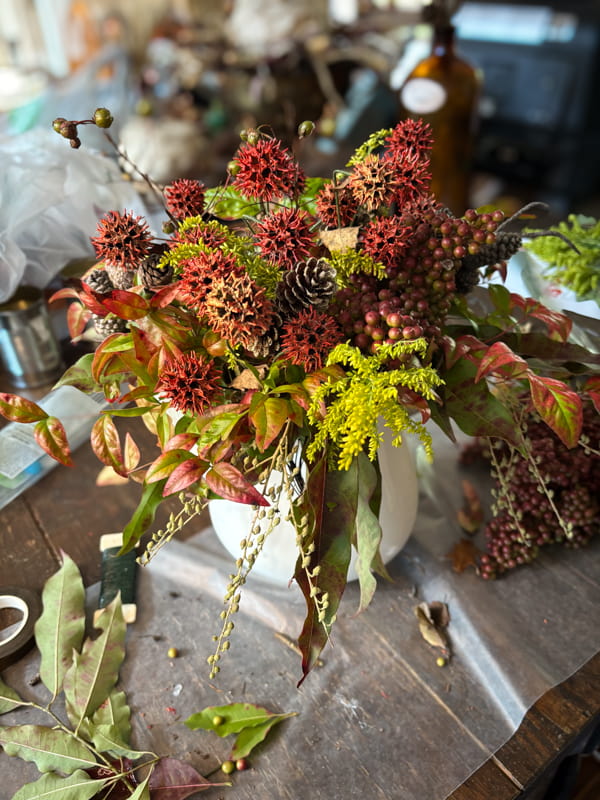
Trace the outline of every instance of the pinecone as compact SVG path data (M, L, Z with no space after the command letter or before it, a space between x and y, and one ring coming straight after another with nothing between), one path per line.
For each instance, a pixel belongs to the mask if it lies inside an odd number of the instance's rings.
M114 288L106 269L96 268L83 281L91 290L101 294L108 294Z
M299 262L284 274L277 287L276 294L276 305L279 312L283 317L289 317L311 307L325 312L330 300L337 288L335 269L324 259L319 259L312 257L307 260Z
M274 354L279 345L280 335L280 330L282 323L282 319L279 313L275 311L272 315L272 324L268 330L249 341L246 348L255 358L262 361L266 361L270 356Z
M132 287L135 272L119 265L106 263L105 266L106 272L114 288L125 290Z
M147 257L142 263L138 269L138 278L141 285L148 289L152 289L167 285L173 280L174 271L172 265L159 266L162 254L156 253Z
M105 317L101 317L97 315L93 315L92 318L95 330L99 337L103 339L112 334L125 332L128 330L126 321L112 314L110 314Z
M518 233L498 232L496 236L496 241L492 244L481 244L477 253L468 255L462 258L455 277L456 288L459 293L466 294L479 282L479 269L484 266L493 265L511 258L521 247L522 239Z

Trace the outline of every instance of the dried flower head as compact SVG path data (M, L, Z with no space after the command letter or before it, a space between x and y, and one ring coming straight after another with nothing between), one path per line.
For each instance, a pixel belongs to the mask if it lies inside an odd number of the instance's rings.
M163 394L170 400L173 407L178 410L196 415L202 414L214 400L219 392L220 372L212 360L206 360L194 352L188 352L177 358L170 359L162 369L159 382L156 387L159 394Z
M205 203L205 185L199 181L188 179L178 179L165 187L164 192L168 212L174 217L179 220L194 216L199 215L203 212Z
M152 244L152 237L147 223L140 217L126 211L122 214L115 211L109 211L97 226L97 236L90 238L99 259L110 265L123 267L129 270L134 270L138 264L150 251Z
M336 185L330 182L326 184L317 194L315 200L317 211L323 226L327 229L349 226L353 224L359 204L351 189L346 185Z
M246 272L235 272L228 275L213 279L212 286L206 296L204 313L211 328L234 346L238 345L246 347L267 331L271 325L274 312L273 305L266 295L264 288L258 286Z
M312 372L321 368L326 360L328 354L334 346L342 341L343 335L335 319L310 307L284 323L281 339L282 355L292 363L303 367L306 372Z
M406 119L397 124L386 139L386 151L393 159L408 151L409 154L416 154L418 158L427 159L433 145L433 138L431 126L422 120L418 120Z
M355 165L353 172L349 179L349 185L356 200L368 210L372 211L391 202L397 187L397 170L394 163L389 160L380 159L377 155L370 154L361 162Z
M239 274L242 270L234 255L223 252L217 249L210 249L199 253L183 261L179 285L179 298L187 306L201 312L203 309L207 294L210 290L215 280L226 279L232 275Z
M234 180L234 185L245 196L268 202L287 196L296 198L302 192L305 182L305 174L278 140L265 138L259 138L255 144L245 143L239 149L236 157L237 171Z
M266 216L257 224L253 235L263 256L271 262L283 267L292 265L309 255L314 240L307 220L309 216L304 212L297 209L283 209Z
M394 165L396 189L395 198L401 208L408 204L412 203L428 193L431 177L428 171L429 161L422 158L416 153L406 150L394 158L386 159Z

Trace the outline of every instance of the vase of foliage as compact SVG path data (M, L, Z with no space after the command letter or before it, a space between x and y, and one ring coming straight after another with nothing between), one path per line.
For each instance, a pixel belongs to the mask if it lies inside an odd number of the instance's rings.
M227 500L250 507L251 520L226 591L221 630L210 663L213 678L225 649L246 580L281 518L284 497L296 548L293 576L306 601L306 618L298 639L305 677L330 637L355 550L361 610L367 606L376 588L376 574L384 574L379 513L382 490L382 424L396 448L413 435L433 457L429 425L436 424L452 439L455 427L470 435L503 442L513 455L535 466L523 415L535 415L562 447L573 451L584 444L585 421L600 408L600 358L570 341L571 321L534 300L513 294L502 285L508 259L521 247L521 235L510 230L502 212L468 209L458 218L429 194L428 156L432 141L428 126L412 119L373 134L330 179L309 179L294 154L266 128L245 130L222 186L209 189L198 180L178 180L163 188L150 184L163 200L167 217L162 240L152 236L145 220L125 211L106 214L92 240L100 262L82 277L81 287L61 290L56 296L72 300L68 321L74 338L93 323L99 339L95 352L84 356L58 381L120 402L105 411L92 429L91 444L101 462L141 485L141 500L124 532L123 552L133 548L152 524L156 510L165 497L179 496L182 511L151 537L141 561L146 561L213 500ZM9 419L33 423L39 445L64 464L72 463L63 426L34 403L15 395L0 395L0 412ZM159 455L145 465L131 436L121 440L116 424L120 417L140 417L156 434ZM78 147L77 127L83 124L111 125L110 112L99 108L90 120L55 120L54 128ZM514 536L502 529L506 542L485 570L488 577L499 574L509 562ZM501 500L518 523L519 511L510 493ZM299 140L313 132L308 121L299 127Z

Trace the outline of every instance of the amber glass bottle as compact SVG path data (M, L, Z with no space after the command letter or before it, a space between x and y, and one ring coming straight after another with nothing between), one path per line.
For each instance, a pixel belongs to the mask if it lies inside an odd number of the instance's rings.
M469 204L469 189L474 140L477 118L477 105L481 81L479 72L471 65L457 56L454 47L454 27L448 23L434 26L432 53L412 70L400 91L401 116L423 119L432 126L435 141L431 156L432 191L438 200L456 214L462 214Z

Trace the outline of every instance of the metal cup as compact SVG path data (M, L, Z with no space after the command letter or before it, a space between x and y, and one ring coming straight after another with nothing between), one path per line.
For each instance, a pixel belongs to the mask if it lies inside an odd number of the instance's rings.
M33 287L21 286L10 300L0 305L0 360L9 379L14 386L20 388L33 388L52 382L60 375L64 367L58 342L54 333L42 291Z

